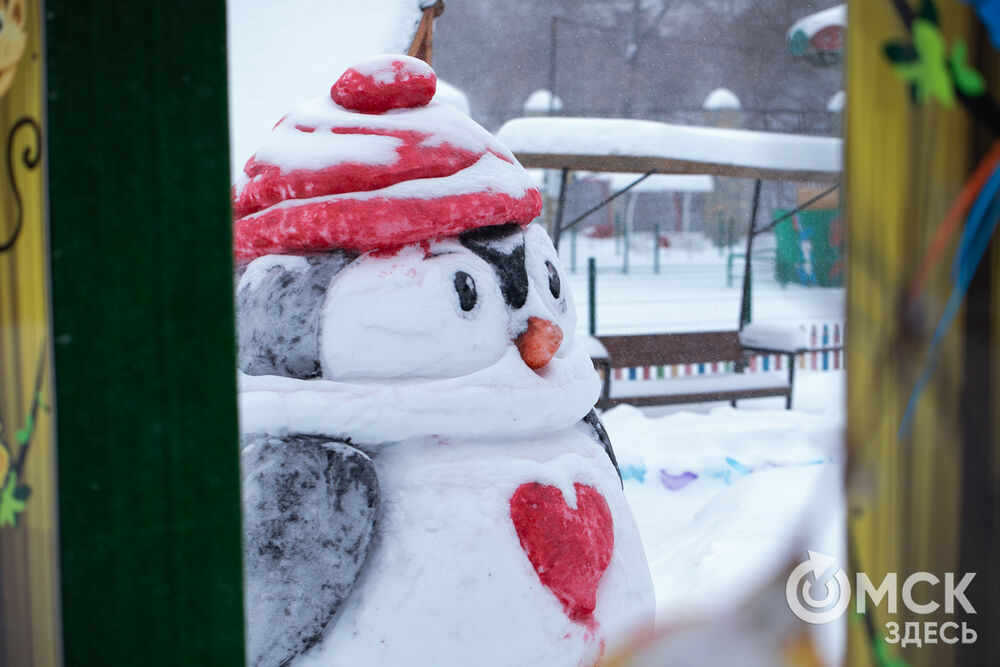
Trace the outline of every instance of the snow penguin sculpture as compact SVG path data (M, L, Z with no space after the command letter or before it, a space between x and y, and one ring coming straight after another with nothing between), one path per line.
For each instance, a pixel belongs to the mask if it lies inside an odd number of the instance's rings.
M635 524L626 503L610 444L593 408L600 386L587 352L574 337L576 314L554 250L542 228L529 224L540 208L540 197L523 168L490 134L453 108L431 101L436 78L428 65L404 56L383 56L355 65L339 79L328 96L302 104L280 121L234 187L244 507L249 665L579 666L596 664L607 645L652 622L652 584Z

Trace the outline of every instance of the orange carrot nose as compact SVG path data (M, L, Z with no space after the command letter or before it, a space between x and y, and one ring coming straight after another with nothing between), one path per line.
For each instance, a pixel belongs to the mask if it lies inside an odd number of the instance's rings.
M557 351L563 339L563 333L559 326L548 320L536 317L529 317L527 330L516 339L516 344L522 358L528 367L534 370L540 369L548 363Z

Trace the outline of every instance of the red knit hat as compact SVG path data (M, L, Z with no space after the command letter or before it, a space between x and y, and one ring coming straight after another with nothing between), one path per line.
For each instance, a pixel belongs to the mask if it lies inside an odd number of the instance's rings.
M256 154L248 161L233 190L235 250L240 262L266 254L292 254L341 249L361 252L388 248L456 234L472 228L513 222L525 225L539 214L542 197L521 165L491 134L450 105L431 101L436 87L435 73L425 62L405 56L385 55L366 60L348 69L332 87L330 95L301 104L282 119Z

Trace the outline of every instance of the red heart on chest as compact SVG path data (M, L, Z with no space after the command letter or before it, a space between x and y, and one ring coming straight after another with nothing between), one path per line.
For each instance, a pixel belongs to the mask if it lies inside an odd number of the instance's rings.
M562 602L569 617L575 621L583 621L591 616L596 605L597 586L611 559L614 545L613 522L606 500L595 488L578 483L574 485L577 501L576 510L569 507L561 491L557 487L527 482L519 486L510 499L510 513L521 545L541 581Z

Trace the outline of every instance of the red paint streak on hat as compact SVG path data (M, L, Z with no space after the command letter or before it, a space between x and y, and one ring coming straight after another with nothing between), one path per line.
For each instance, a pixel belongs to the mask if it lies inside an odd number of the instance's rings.
M383 136L397 139L401 142L396 149L396 160L387 166L353 162L344 162L319 169L299 169L284 171L280 166L250 158L243 170L249 181L237 195L234 189L233 204L234 215L238 218L249 215L282 201L346 193L376 190L408 180L449 176L476 163L487 152L509 162L507 157L495 151L462 149L448 143L430 146L425 143L431 134L412 130L398 130L367 128L332 128L334 134L358 134Z
M367 199L349 198L326 199L287 206L273 207L235 221L234 238L236 256L239 261L248 261L265 254L293 254L319 252L335 248L358 252L396 247L438 237L454 236L466 230L486 225L509 223L526 225L536 216L541 204L541 195L532 188L519 197L497 192L480 192L443 196L431 199L416 199L373 197Z

